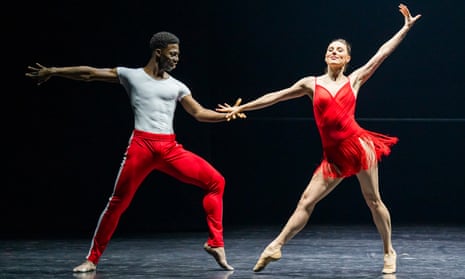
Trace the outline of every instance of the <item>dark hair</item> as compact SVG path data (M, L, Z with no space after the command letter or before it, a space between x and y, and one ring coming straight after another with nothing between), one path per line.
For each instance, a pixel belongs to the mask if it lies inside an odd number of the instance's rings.
M168 44L179 44L180 41L178 37L170 32L163 31L161 32L156 33L151 37L150 42L150 48L152 51L158 48L162 49L167 47Z

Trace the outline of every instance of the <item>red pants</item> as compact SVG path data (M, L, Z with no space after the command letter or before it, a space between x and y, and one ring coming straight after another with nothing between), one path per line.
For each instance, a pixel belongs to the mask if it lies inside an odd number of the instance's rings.
M150 172L157 170L172 176L183 182L197 186L204 190L203 207L205 211L209 231L208 244L213 247L224 247L222 222L223 212L223 196L225 184L224 177L204 159L184 149L182 145L177 143L174 135L165 135L155 134L134 130L119 171L113 193L99 219L87 259L96 264L107 246L116 228L122 213L127 209L140 185Z

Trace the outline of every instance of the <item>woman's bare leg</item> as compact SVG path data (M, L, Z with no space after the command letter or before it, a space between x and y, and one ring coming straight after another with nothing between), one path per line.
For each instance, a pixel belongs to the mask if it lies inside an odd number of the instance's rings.
M263 270L268 263L281 259L281 247L285 244L304 228L308 221L317 203L331 192L342 180L342 178L328 179L324 179L320 168L314 175L302 195L295 210L277 237L265 248L253 269L256 272Z
M363 170L356 175L360 183L362 194L371 212L373 220L383 242L384 260L384 264L383 273L394 273L396 270L396 253L392 246L391 236L392 232L391 225L391 220L389 211L381 199L379 189L378 166L374 162L373 166L366 170ZM371 160L373 160L374 156L371 150L369 154Z

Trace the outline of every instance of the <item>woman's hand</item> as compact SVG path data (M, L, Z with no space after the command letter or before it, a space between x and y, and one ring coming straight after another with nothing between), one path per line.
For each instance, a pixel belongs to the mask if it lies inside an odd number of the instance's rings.
M241 97L240 99L239 97L234 105L235 106L231 106L227 103L222 104L224 105L218 104L218 106L215 110L219 112L227 113L226 117L227 121L230 121L231 119L235 119L238 117L243 119L247 117L246 116L245 114L241 112L241 107L239 106L242 101Z
M399 4L399 10L404 16L405 22L405 26L409 27L410 28L421 16L421 14L419 14L414 17L411 15L409 10L407 6L403 4Z

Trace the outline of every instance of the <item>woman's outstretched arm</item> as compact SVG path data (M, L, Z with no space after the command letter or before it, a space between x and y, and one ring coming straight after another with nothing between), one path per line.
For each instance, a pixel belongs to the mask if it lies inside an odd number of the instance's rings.
M392 53L405 37L410 29L414 24L421 16L420 14L413 17L410 12L406 5L400 3L399 7L399 11L403 14L404 18L404 24L400 30L392 37L381 46L373 57L364 65L357 69L350 75L353 82L352 86L358 91L358 88L370 78L376 70L388 56Z
M267 93L257 98L242 105L232 107L227 104L217 106L216 111L220 112L224 112L228 113L226 117L229 119L234 118L241 113L247 111L256 110L268 107L280 102L287 100L297 98L306 95L311 95L312 90L309 84L310 77L306 77L301 79L291 86L287 88L273 92Z

